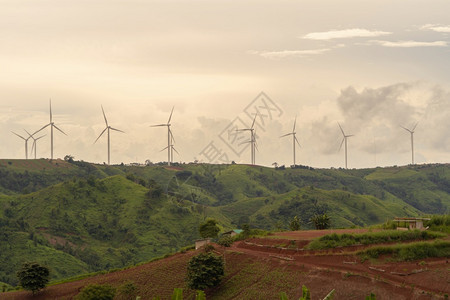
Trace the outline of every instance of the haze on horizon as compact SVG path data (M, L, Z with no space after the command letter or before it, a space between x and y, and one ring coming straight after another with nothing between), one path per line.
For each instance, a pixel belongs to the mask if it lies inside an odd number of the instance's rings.
M278 108L269 118L261 119L257 127L258 143L257 164L269 166L274 162L292 165L292 140L280 136L291 131L294 119L297 115L297 137L302 147L297 149L297 164L319 167L344 167L344 153L338 151L342 136L338 126L339 121L347 134L355 134L349 140L349 168L410 164L410 135L399 126L412 127L418 121L415 136L415 163L450 163L450 21L448 17L450 2L444 0L430 1L299 1L199 1L70 1L62 0L28 1L4 0L0 12L0 158L24 158L24 142L10 132L36 131L49 121L48 101L51 97L54 123L69 135L54 133L55 158L73 154L75 159L101 163L107 160L106 137L94 142L105 126L100 105L104 107L110 125L127 133L111 132L111 163L144 162L147 158L153 162L166 161L167 131L149 126L166 122L173 106L172 128L176 143L175 161L208 161L201 153L211 142L232 161L250 163L250 148L242 152L232 150L224 139L226 130L233 121L251 125L251 103L263 90ZM50 158L49 130L38 143L38 157Z

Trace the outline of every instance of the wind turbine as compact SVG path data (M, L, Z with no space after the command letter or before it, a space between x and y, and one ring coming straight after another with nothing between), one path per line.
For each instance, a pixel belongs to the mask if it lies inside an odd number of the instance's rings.
M163 124L153 125L149 127L160 127L167 126L168 132L168 146L162 150L168 149L168 166L170 166L173 158L173 152L174 148L173 147L173 143L174 139L170 128L171 124L170 123L172 116L174 108L175 107L173 107L170 114L167 124ZM175 151L178 153L176 150Z
M107 131L107 141L108 159L108 165L110 165L110 130L116 131L120 132L125 133L124 131L117 129L113 128L110 126L109 125L105 114L102 104L101 106L102 110L106 125L106 127L101 133L95 141L94 144L98 141L101 136Z
M33 136L37 133L41 131L47 127L50 126L51 130L51 159L53 159L53 128L57 129L59 131L65 135L68 135L65 133L60 129L56 126L52 120L52 115L51 102L51 98L50 100L50 122L46 125L44 126L40 129L32 134Z
M402 126L399 126L409 132L411 137L411 150L412 160L412 164L414 164L414 140L413 135L415 131L414 131L417 125L418 125L418 121L413 127L412 129L409 129Z
M291 135L292 135L293 139L293 156L294 168L296 165L296 142L300 147L300 144L297 138L296 137L295 126L296 128L296 118L295 118L292 132L281 136L280 138L285 137Z
M256 113L254 119L250 128L238 129L235 131L250 131L250 140L242 143L240 144L249 143L251 144L251 164L254 165L256 164L255 156L257 148L256 137L256 132L254 126L256 119L257 115Z
M343 139L340 145L339 150L339 152L342 147L342 145L344 142L345 140L345 167L347 170L347 138L355 135L345 135L345 134L340 124L338 122L338 124L343 135Z
M30 137L26 138L25 138L22 136L14 132L11 132L14 134L25 141L25 156L27 160L28 158L28 141Z
M32 154L33 152L33 148L34 150L34 159L36 159L37 155L36 156L37 149L36 151L37 145L37 140L38 140L44 137L46 135L43 135L37 138L34 138L29 132L25 130L29 136L29 138L32 138L33 140L32 148L30 153Z

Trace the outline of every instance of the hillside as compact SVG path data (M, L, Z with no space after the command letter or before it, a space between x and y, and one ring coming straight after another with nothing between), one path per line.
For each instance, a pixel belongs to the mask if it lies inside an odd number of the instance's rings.
M331 290L335 290L335 299L363 299L373 292L378 299L443 299L445 294L450 292L450 276L445 257L427 258L405 262L390 256L376 259L366 260L355 252L370 249L375 245L343 247L326 252L305 250L312 237L319 237L328 234L356 234L369 233L365 230L341 230L282 232L267 237L252 238L234 243L229 249L215 245L215 253L225 257L225 276L219 286L206 291L207 299L279 299L280 292L286 292L290 299L298 299L301 295L301 286L306 285L311 291L312 299L321 299ZM120 290L125 283L132 284L136 287L135 295L139 295L143 299L152 299L158 297L169 300L174 288L183 288L184 299L193 299L193 292L187 288L185 282L186 270L189 259L204 250L200 249L175 254L166 258L127 269L70 282L49 286L38 297L31 297L29 292L13 292L2 294L2 299L8 300L19 299L72 299L84 286L94 283L111 285ZM450 243L443 241L446 246L444 255L450 251Z
M51 266L53 280L87 272L123 267L174 252L199 238L198 225L209 217L216 219L225 231L246 224L267 230L286 229L294 216L301 218L303 229L313 229L310 219L315 213L327 213L331 218L332 228L339 228L378 224L397 216L419 216L425 214L449 212L450 203L450 165L426 165L356 170L299 168L293 169L275 169L256 166L183 164L168 168L163 166L112 166L56 160L0 160L0 271L0 281L16 285L15 272L23 261L36 260Z

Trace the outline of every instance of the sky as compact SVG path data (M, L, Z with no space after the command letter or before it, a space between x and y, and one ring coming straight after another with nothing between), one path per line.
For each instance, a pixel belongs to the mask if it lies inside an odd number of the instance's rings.
M154 162L167 161L167 128L150 126L166 123L174 106L171 124L175 142L174 162L199 161L209 163L223 162L250 163L249 132L236 130L250 127L254 119L257 138L256 164L265 166L293 164L292 137L279 137L295 130L300 146L296 148L296 164L325 168L345 166L340 125L348 137L348 168L355 168L411 164L411 134L400 126L411 129L417 124L414 135L415 163L450 163L450 2L446 0L417 1L389 0L322 1L264 0L144 1L0 0L0 159L25 158L24 141L11 132L27 137L25 130L33 133L49 122L49 99L52 103L53 122L68 135L54 131L54 158L71 155L77 160L99 163L107 162L107 135L94 142L106 126L102 113L102 104L110 126L126 132L111 132L111 163ZM46 135L37 142L37 158L50 158L50 129L46 128L35 136ZM28 150L33 146L30 138Z

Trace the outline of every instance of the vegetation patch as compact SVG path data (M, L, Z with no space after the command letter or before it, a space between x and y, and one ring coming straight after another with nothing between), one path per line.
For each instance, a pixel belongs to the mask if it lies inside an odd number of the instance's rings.
M377 258L383 255L392 255L392 258L397 261L410 261L428 258L433 257L450 257L450 242L446 241L435 241L431 243L429 242L420 242L400 245L400 244L389 246L378 246L358 252L358 256L359 254L363 260L371 258Z
M413 230L415 231L405 231L387 230L389 231L384 231L360 234L335 234L326 235L315 240L308 244L307 248L311 250L318 250L349 246L361 244L364 245L376 244L394 242L400 242L420 240L428 240L445 237L447 234L436 232Z

